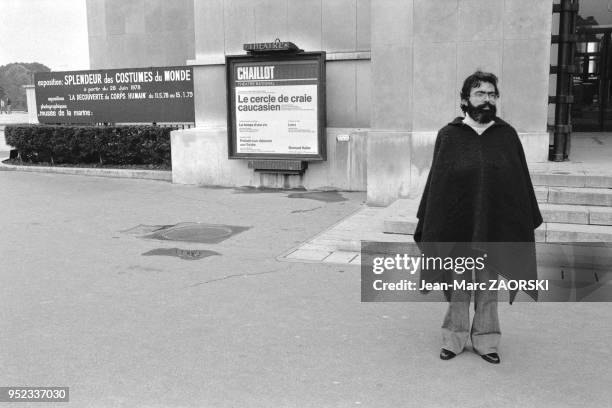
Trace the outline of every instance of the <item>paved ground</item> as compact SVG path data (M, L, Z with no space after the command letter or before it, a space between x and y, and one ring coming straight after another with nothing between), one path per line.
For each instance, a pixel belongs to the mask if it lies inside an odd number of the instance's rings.
M475 407L609 407L612 393L608 385L612 368L612 310L607 303L579 304L523 303L499 305L503 334L500 366L490 365L469 351L448 362L439 361L439 329L445 305L436 303L360 303L359 265L285 262L276 259L361 208L365 196L359 192L310 196L328 201L289 197L289 192L253 192L174 185L164 182L0 171L0 314L0 385L70 385L72 407ZM221 243L208 245L143 239L123 232L139 225L164 225L191 221L251 227ZM206 249L220 254L198 260L141 255L157 248Z
M576 132L571 135L570 161L561 162L555 162L533 163L529 164L530 171L545 171L592 172L599 171L605 173L612 173L612 160L610 159L612 152L612 134L607 132Z
M420 199L420 193L416 193L410 200L401 200L385 208L369 207L362 208L358 213L346 218L302 244L283 254L283 258L289 261L318 262L341 264L360 264L360 240L407 242L412 242L412 236L393 234L382 234L385 230L384 221L396 217L401 214L415 215ZM534 163L528 164L532 174L542 173L554 173L578 176L612 176L612 135L605 133L573 133L572 140L571 161ZM540 242L545 241L545 224L536 231L536 240Z

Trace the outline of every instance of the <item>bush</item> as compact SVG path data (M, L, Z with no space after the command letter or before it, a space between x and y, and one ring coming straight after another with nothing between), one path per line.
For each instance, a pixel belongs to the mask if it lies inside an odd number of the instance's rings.
M143 164L170 165L171 161L170 144L170 132L175 129L156 126L90 126L46 125L7 125L4 130L6 143L17 149L22 160L39 163L46 162L61 164L97 163L104 164Z

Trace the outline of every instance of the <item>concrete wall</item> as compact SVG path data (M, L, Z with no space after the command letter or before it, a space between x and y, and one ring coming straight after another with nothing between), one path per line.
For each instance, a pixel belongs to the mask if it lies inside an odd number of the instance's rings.
M323 162L311 162L303 176L291 175L277 175L258 173L248 168L246 160L229 160L227 146L227 127L197 128L173 131L171 138L172 147L173 183L216 186L218 185L235 187L244 186L280 188L333 189L352 191L364 191L366 187L366 163L365 148L368 130L335 128L327 128L327 150L328 160ZM338 141L338 135L350 136L348 141Z
M284 0L194 0L195 42L195 58L188 63L194 66L196 87L200 92L196 97L196 126L220 126L226 123L224 61L225 55L245 54L242 48L244 43L257 42L270 42L278 38L284 41L292 41L306 51L325 51L330 54L327 66L327 126L362 128L369 126L370 118L371 77L369 60L370 40L370 0L335 0L331 1L311 0L288 1Z
M330 1L312 0L194 0L196 57L199 60L218 55L243 53L242 44L249 42L264 42L273 41L277 38L294 42L307 51L324 50L330 52L352 52L356 50L370 51L370 0L334 0Z
M194 59L194 0L174 0L170 1L158 0L87 0L87 11L90 64L91 69L102 69L156 66L185 65L187 59Z
M366 138L370 120L371 98L370 45L370 0L296 1L276 0L194 0L195 39L195 58L187 62L194 67L196 129L172 132L173 182L194 184L290 188L294 187L353 190L362 191L366 190ZM244 43L273 41L277 38L293 42L306 51L326 51L328 58L326 65L327 139L327 162L311 162L304 176L279 176L257 173L247 167L247 160L227 160L227 123L224 55L245 54L242 48ZM335 137L340 134L351 136L349 142L339 142Z
M499 115L514 125L521 136L529 162L545 161L548 153L547 121L552 0L199 0L162 1L158 0L87 0L92 68L181 64L194 66L196 129L172 133L175 181L185 183L319 187L367 190L370 204L386 205L400 196L419 196L427 173L437 130L459 114L459 90L465 77L477 69L493 71L500 79ZM294 42L307 51L327 51L327 136L341 132L352 135L351 142L345 145L333 138L327 141L329 151L327 163L312 163L303 178L275 178L256 174L246 167L246 161L227 160L226 134L225 55L243 54L242 43L273 41L277 38Z
M529 162L546 161L548 152L547 109L550 41L552 13L552 0L409 0L402 2L383 0L372 3L371 44L373 87L371 131L368 140L368 201L373 204L385 205L402 196L417 196L421 193L431 158L436 131L461 113L459 106L459 91L466 76L478 69L494 72L499 76L501 97L498 106L498 114L514 126L521 136ZM389 163L388 157L397 157L393 164Z

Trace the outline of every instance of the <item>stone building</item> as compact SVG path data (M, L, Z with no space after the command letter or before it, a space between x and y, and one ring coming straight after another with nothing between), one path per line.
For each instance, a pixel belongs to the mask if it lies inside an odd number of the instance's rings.
M497 114L518 129L529 162L547 161L550 135L547 130L551 36L553 27L552 0L178 0L170 2L161 0L87 0L91 69L176 65L194 66L196 128L172 132L173 181L177 183L234 186L302 187L367 191L368 203L385 206L399 197L419 195L427 173L437 130L460 114L459 91L464 78L478 68L499 75L501 96ZM311 163L303 176L254 173L245 160L228 160L227 155L227 112L225 80L225 55L243 54L243 43L273 41L277 38L294 42L305 51L326 51L327 139L327 161Z

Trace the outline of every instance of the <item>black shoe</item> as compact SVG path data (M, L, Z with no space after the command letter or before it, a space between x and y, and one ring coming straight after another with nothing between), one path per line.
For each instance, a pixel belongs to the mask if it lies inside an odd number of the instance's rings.
M440 354L440 359L445 360L449 360L455 357L456 355L455 353L449 350L442 348Z
M488 353L490 354L481 355L482 358L486 361L493 364L499 364L501 361L499 356L498 353Z

